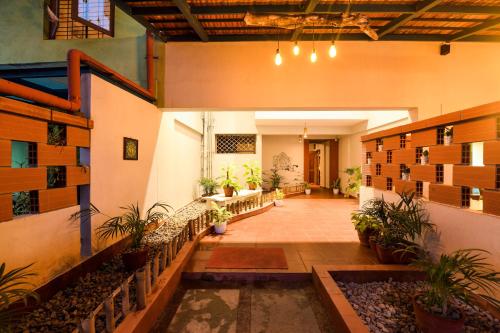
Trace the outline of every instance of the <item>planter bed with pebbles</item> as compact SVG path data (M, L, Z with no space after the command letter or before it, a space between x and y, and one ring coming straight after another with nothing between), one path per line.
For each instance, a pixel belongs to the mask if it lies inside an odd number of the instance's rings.
M37 309L24 316L14 328L12 332L48 332L69 333L76 329L81 320L85 318L131 274L124 269L120 255L117 255L110 260L102 264L99 269L80 278L71 286L58 292L49 300L40 304ZM175 212L165 223L145 237L145 243L151 248L150 255L152 256L161 249L161 244L167 242L180 233L189 220L196 218L206 211L205 204L195 201ZM99 332L105 329L104 316L97 316L96 321L96 330ZM130 295L132 303L135 294L134 280L130 285ZM121 306L119 296L115 300L115 314Z
M379 333L398 332L402 333L413 332L419 332L415 320L412 303L412 297L416 292L425 288L425 283L421 281L411 282L400 282L389 280L385 282L371 282L363 283L345 282L335 281L365 325L369 327L370 332ZM458 305L465 315L465 328L464 332L490 333L500 332L500 321L492 316L491 314L476 306L472 306L459 302Z

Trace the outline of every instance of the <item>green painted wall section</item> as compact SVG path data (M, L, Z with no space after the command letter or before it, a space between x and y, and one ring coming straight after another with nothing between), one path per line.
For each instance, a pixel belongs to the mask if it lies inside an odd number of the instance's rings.
M144 86L146 85L145 45L145 28L116 7L115 26L115 37L104 39L70 40L44 40L43 31L43 21L44 17L43 0L0 0L0 12L2 13L0 21L0 64L64 61L68 50L73 48L81 50L130 79Z
M28 142L12 141L11 144L11 166L12 168L29 167L28 164Z

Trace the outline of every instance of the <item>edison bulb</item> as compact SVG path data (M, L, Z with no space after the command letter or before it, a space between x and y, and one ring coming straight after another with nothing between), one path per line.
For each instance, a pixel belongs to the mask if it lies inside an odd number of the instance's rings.
M282 63L282 58L280 54L279 49L276 50L275 60L275 64L278 66L280 66Z
M293 48L293 54L296 56L298 56L300 52L300 48L296 42Z
M310 60L313 64L314 63L317 61L317 56L316 51L314 48L310 56Z
M332 43L329 49L329 57L332 58L336 57L337 52L336 47L334 43Z

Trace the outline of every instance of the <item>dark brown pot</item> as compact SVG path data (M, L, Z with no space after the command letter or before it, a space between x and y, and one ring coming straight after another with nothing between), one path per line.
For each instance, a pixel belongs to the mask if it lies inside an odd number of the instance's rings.
M393 252L393 258L395 263L397 264L401 264L405 265L409 264L415 260L417 259L417 257L415 253L408 252L402 251Z
M226 197L231 197L233 196L234 188L232 187L225 187L223 188L225 196Z
M395 263L393 256L394 247L385 247L378 243L376 243L376 250L377 258L381 264L391 264Z
M249 190L256 190L257 186L255 183L247 183L249 188Z
M134 271L140 268L144 267L147 261L149 250L150 249L146 247L142 249L137 251L123 253L122 256L122 260L126 270L130 271Z
M461 318L456 320L450 319L435 315L425 310L415 299L421 295L419 294L414 296L412 301L417 325L422 331L424 333L433 333L437 332L442 333L459 333L463 331L464 327L464 323L465 319L463 313L461 313Z
M369 236L368 240L370 248L375 254L376 252L376 237L374 236Z
M368 230L363 231L365 232L359 232L361 231L357 230L358 237L361 244L362 245L368 247L370 246L369 242L369 238L371 234Z

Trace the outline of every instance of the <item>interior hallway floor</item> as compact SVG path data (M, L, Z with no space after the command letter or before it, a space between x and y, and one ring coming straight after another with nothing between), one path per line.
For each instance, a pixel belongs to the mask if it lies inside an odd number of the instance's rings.
M270 211L228 225L226 233L222 235L209 235L201 239L197 250L186 268L185 272L266 272L301 273L310 272L313 264L377 264L376 259L372 252L359 244L358 238L350 219L351 212L358 208L358 200L345 198L331 195L324 190L313 189L312 196L300 195L285 199L283 207L273 207ZM288 269L207 269L206 265L211 255L213 249L220 246L243 247L283 247L288 264Z

